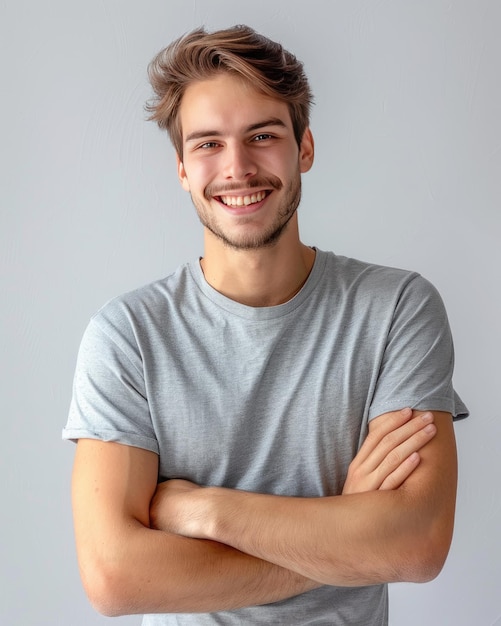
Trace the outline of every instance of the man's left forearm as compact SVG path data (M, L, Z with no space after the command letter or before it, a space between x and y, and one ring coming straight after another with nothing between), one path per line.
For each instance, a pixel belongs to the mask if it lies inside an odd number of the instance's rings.
M451 541L455 498L455 447L450 417L442 413L437 436L420 453L423 461L399 489L384 491L374 491L322 498L294 498L251 493L213 487L180 492L169 498L168 530L179 534L215 540L257 557L281 566L324 584L357 586L396 581L426 581L437 575L443 564Z
M294 498L242 492L217 488L201 489L199 496L193 502L197 510L196 521L185 525L184 532L230 545L239 550L281 566L324 584L347 586L369 585L385 582L409 581L422 582L435 576L441 565L441 540L431 534L420 512L398 491L374 492L324 498Z

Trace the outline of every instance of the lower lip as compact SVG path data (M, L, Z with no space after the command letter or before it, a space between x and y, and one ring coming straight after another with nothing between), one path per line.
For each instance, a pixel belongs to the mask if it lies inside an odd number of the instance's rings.
M239 216L243 216L252 214L260 210L269 196L266 196L264 199L258 202L247 205L237 206L231 206L225 204L219 200L216 200L219 204L225 211L231 215Z

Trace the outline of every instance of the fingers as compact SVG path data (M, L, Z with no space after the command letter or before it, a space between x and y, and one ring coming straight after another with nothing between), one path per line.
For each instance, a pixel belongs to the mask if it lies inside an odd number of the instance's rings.
M399 487L414 470L420 462L419 450L431 440L436 435L436 427L432 422L433 417L430 413L425 415L414 418L418 430L407 439L388 453L374 471L374 480L376 485L380 480L381 482L379 489L395 489Z
M405 458L425 445L436 434L436 428L433 423L433 414L429 412L418 414L411 419L403 417L409 415L405 410L402 415L387 414L381 422L371 429L363 445L364 453L361 458L367 471L374 471L379 468L386 472L394 470Z
M350 465L346 482L342 493L354 493L382 489L397 489L415 469L420 463L419 450L429 442L436 434L436 428L433 422L433 414L429 412L423 413L413 412L410 408L405 410L388 413L374 420L369 429L369 433L360 450Z
M379 488L381 490L390 490L397 489L412 473L420 463L420 457L418 452L414 452L409 456L397 467L398 468L387 476Z
M386 414L372 420L370 427L369 433L359 451L357 456L361 462L364 462L373 451L382 439L404 425L409 422L412 417L413 413L409 407L404 409Z

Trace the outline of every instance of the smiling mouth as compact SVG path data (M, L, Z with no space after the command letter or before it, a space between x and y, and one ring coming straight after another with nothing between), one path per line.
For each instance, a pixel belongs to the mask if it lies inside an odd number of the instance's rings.
M269 195L270 191L260 191L255 193L243 196L230 196L232 195L218 196L217 198L220 202L227 206L232 207L239 207L248 206L262 201Z

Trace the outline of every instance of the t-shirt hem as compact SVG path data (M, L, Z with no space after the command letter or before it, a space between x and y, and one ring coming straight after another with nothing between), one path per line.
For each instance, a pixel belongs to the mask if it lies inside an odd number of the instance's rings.
M97 431L85 429L64 428L62 432L62 439L76 442L80 439L92 439L107 442L113 442L140 448L159 454L158 443L155 439L153 439L132 433L125 433L113 430L101 430Z
M465 406L457 405L454 400L448 397L432 397L410 403L408 398L402 399L394 399L390 402L371 406L368 418L369 421L385 413L400 410L407 407L420 411L441 411L450 413L455 421L468 417L469 413Z

